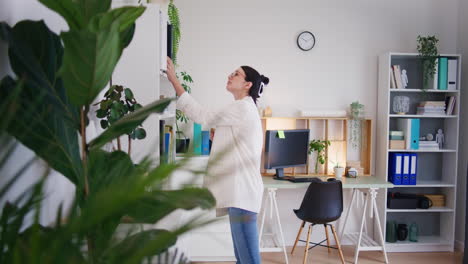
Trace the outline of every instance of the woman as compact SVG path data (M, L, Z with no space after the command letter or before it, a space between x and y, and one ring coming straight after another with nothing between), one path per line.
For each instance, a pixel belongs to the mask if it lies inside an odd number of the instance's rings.
M175 90L178 97L177 107L195 122L202 124L205 128L216 127L210 158L216 159L213 163L209 162L208 171L209 178L205 181L205 185L213 194L217 201L216 210L217 216L229 215L232 236L237 263L248 264L260 263L260 257L257 224L257 215L260 210L263 193L263 186L260 169L263 134L261 123L255 101L261 96L264 86L270 82L268 78L260 74L254 69L248 66L242 66L229 75L226 88L234 97L235 101L227 106L224 110L217 112L208 111L195 101L182 87L176 76L172 61L168 58L167 75Z

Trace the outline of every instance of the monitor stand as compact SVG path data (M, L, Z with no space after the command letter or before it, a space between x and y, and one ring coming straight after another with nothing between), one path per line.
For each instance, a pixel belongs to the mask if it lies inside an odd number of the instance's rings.
M276 169L276 173L273 178L273 179L278 180L285 180L285 181L295 177L289 176L284 176L284 169L282 168L278 168Z

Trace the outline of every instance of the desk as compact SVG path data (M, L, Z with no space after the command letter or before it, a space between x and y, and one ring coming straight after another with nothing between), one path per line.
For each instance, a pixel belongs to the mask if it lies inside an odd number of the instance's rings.
M357 195L363 195L365 199L359 234L350 236L351 239L355 238L356 247L355 254L355 264L357 262L359 251L378 250L383 252L386 263L388 263L382 231L376 203L377 190L381 188L392 188L393 184L373 176L359 176L356 178L342 178L343 189L353 189L353 195L345 214L345 221L340 232L340 241L344 234L346 224L349 214ZM288 264L288 260L285 245L283 233L280 221L278 207L276 199L276 190L281 189L307 188L310 183L295 183L287 181L282 181L276 180L269 176L262 176L263 184L268 193L263 204L262 219L259 234L260 241L262 240L265 218L269 210L271 220L275 213L281 240L282 247L278 248L261 248L261 252L276 251L283 251L285 256L286 262ZM370 202L372 208L369 210L371 218L375 214L377 222L377 226L380 239L380 244L373 241L363 232L366 219L366 214L368 207L368 202ZM324 180L330 177L324 176L317 177Z

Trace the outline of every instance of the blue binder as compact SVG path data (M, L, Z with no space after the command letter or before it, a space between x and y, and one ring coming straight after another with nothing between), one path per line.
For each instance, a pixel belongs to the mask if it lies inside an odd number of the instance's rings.
M202 131L202 144L201 142L202 150L202 155L208 155L210 154L209 143L210 132L208 131Z
M195 123L193 125L193 138L194 154L197 155L201 155L202 153L202 145L201 147L202 141L201 128L201 124Z
M419 148L419 143L420 125L420 119L411 119L411 133L410 138L411 136L411 141L410 146L411 144L411 149L416 150L420 149Z
M389 168L389 181L391 182L395 185L401 185L402 183L402 165L403 155L400 153L390 153Z
M415 153L410 153L410 171L409 175L410 175L409 181L409 185L416 185L417 166L417 154Z
M408 153L404 153L403 156L403 160L402 165L403 163L402 170L402 185L409 185L410 183L410 154Z

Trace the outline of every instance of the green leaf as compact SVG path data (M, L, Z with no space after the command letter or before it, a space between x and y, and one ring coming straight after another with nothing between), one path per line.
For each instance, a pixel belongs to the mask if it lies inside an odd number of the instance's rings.
M125 96L127 100L131 100L134 99L134 96L132 92L129 88L127 88L123 91L125 92Z
M96 116L99 118L105 118L107 114L107 110L99 109L96 111Z
M15 102L7 102L8 96L14 92L19 82L8 76L1 81L0 88L0 105L12 103L14 108L22 110L14 113L13 121L7 128L7 132L33 151L44 160L53 168L75 183L79 183L82 170L79 150L77 129L79 122L78 108L70 104L61 80L56 73L61 66L63 50L59 37L47 28L43 21L36 22L30 21L21 21L12 28L4 23L1 24L1 37L8 42L10 63L15 74L23 79L23 88Z
M78 30L85 27L86 25L85 19L82 13L79 9L78 5L71 0L63 0L59 1L55 0L38 0L43 4L49 8L56 12L64 18L70 28L74 30Z
M95 149L101 147L108 142L124 134L128 134L138 126L151 114L156 112L161 114L164 110L170 103L173 99L166 98L156 101L125 116L121 119L112 124L109 128L96 138L92 141L89 144L90 149Z
M107 121L106 120L102 120L101 119L100 124L103 129L106 129L108 126L109 125Z
M146 132L143 128L139 128L135 130L135 137L140 140L144 139L146 136Z
M119 35L118 31L119 23L114 23L108 28L94 33L87 30L83 30L79 31L73 30L61 34L65 46L64 63L61 73L66 88L73 103L78 106L89 105L107 84L121 54Z
M128 6L124 7L113 9L109 12L97 15L91 21L90 26L90 30L96 32L109 27L117 21L119 25L118 30L121 33L126 31L132 27L137 18L142 15L146 8L142 6L134 7ZM125 35L130 33L126 32ZM122 40L124 39L122 36Z
M203 209L208 209L214 207L216 202L215 199L209 190L204 188L183 188L185 189L172 191L155 191L140 200L131 207L128 213L136 222L147 223L155 223L170 213L177 209L181 209L190 210L199 207Z
M115 261L115 263L120 262L124 259L129 257L133 255L133 253L141 249L141 247L146 245L159 239L162 243L160 244L145 256L152 256L157 255L165 251L170 247L176 243L177 237L172 235L170 231L164 230L156 229L154 230L146 230L130 236L126 238L110 250L112 251L107 254L112 256ZM109 258L110 256L106 257Z

